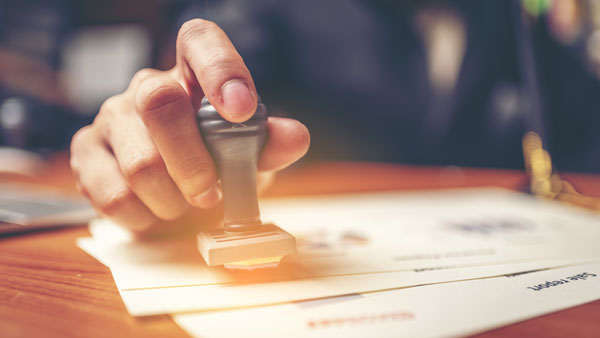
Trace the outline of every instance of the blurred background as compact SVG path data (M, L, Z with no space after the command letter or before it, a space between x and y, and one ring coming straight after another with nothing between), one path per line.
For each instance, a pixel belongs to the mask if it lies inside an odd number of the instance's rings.
M294 117L308 125L313 143L305 161L330 161L334 160L377 161L426 165L450 165L507 168L523 168L521 138L528 129L541 133L558 170L600 172L600 0L448 1L338 0L321 1L233 0L210 1L170 0L0 0L0 171L30 171L51 154L65 152L75 131L92 121L104 99L123 91L134 73L144 67L167 69L174 65L176 32L183 22L198 17L214 20L231 37L254 77L260 94L272 114Z

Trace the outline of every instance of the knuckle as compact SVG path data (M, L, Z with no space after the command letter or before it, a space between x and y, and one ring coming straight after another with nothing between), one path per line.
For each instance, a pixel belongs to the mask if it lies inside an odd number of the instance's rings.
M92 126L88 125L81 128L73 135L70 146L71 159L71 163L73 163L73 157L77 154L77 150L81 147L85 147L85 146L89 141L89 137L92 132Z
M100 108L99 112L98 117L115 112L120 110L123 104L123 100L124 100L123 94L118 94L111 97L104 101Z
M211 21L199 18L195 18L185 22L181 27L178 34L178 42L182 43L185 45L192 40L198 37L206 34L212 32L220 30L217 24Z
M107 196L98 202L96 206L102 213L109 216L113 216L117 214L120 209L126 205L135 201L136 197L132 190L128 188L122 188Z
M69 165L72 173L77 182L78 180L79 182L79 164L74 155L72 154L70 157L69 161Z
M127 181L133 183L142 180L150 174L159 170L164 166L162 159L157 151L153 151L146 154L140 155L123 166L122 171L124 176Z
M93 125L96 129L99 137L109 140L114 125L122 122L122 119L125 113L132 110L130 99L123 93L112 96L104 101L99 111L94 120Z
M197 167L192 167L185 170L181 170L180 175L181 178L183 182L191 181L196 180L200 178L204 179L208 181L211 178L210 171L207 167L203 166L195 166ZM209 186L208 183L207 186Z
M177 163L177 172L180 183L184 194L189 195L194 195L207 189L213 185L216 181L216 175L213 164L211 160L200 156L189 156Z
M143 80L148 78L154 75L160 71L150 68L143 68L136 72L132 78L130 82L132 84L141 83Z
M185 103L187 95L183 89L178 84L162 79L146 79L141 85L136 98L137 109L142 118L167 117L182 110L176 108L182 108ZM170 110L166 107L174 107Z
M224 71L235 71L239 69L244 69L245 65L241 61L241 59L233 57L223 52L215 53L215 54L208 58L205 69L203 71L205 76L213 76Z
M184 215L188 209L188 205L189 204L186 203L179 205L171 205L169 210L165 212L155 214L160 219L167 221L172 221L177 219Z

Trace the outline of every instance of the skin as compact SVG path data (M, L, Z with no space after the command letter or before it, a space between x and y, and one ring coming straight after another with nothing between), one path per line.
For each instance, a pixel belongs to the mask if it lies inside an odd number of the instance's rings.
M178 34L176 49L177 62L175 67L166 71L151 69L140 70L132 79L126 91L105 101L93 123L81 129L74 135L71 145L71 165L79 189L90 201L99 213L139 234L170 224L174 221L192 217L209 217L210 211L222 198L214 162L204 145L196 124L195 114L203 97L207 97L224 118L232 122L243 122L252 116L257 104L257 95L253 80L244 62L227 36L215 23L200 19L195 19L184 23ZM293 163L307 152L310 141L309 132L303 124L293 119L270 117L268 121L269 136L259 161L259 191L269 184L275 172Z

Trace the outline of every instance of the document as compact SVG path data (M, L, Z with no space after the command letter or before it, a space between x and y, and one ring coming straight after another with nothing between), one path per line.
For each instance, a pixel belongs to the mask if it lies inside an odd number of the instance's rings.
M596 263L522 274L459 282L445 283L362 295L356 294L347 296L242 310L172 315L173 320L191 335L197 337L328 337L429 337L470 335L563 309L600 299L600 262Z
M85 250L110 267L125 304L132 315L138 316L180 312L217 310L266 305L356 293L361 293L420 285L480 278L586 262L600 258L600 248L596 243L600 235L600 219L597 215L549 201L541 201L526 195L499 189L471 189L428 192L371 194L265 200L261 206L263 220L276 223L294 235L298 242L298 254L284 259L279 268L250 272L234 272L219 268L208 268L197 251L195 238L189 237L135 241L124 231L104 219L91 223L92 237L79 239L78 244Z

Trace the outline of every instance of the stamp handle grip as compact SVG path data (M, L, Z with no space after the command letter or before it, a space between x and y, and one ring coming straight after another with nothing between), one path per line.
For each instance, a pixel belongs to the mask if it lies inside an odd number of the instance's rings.
M257 169L257 162L267 137L267 117L266 108L259 99L257 110L250 119L241 123L233 123L226 120L219 114L205 97L197 114L199 129L205 144L216 164L223 191L224 209L224 231L235 232L256 230L261 224L256 183Z

